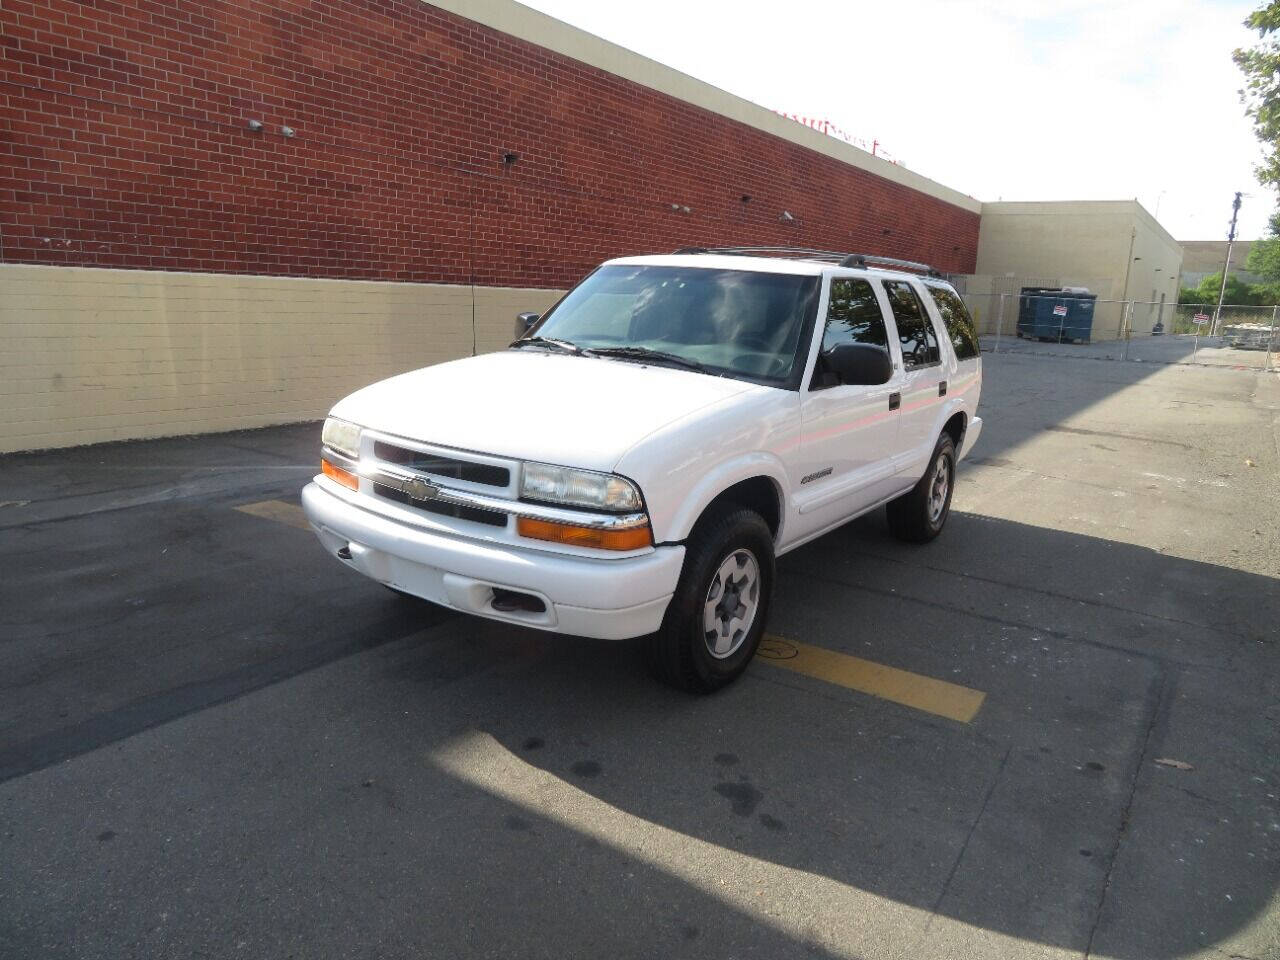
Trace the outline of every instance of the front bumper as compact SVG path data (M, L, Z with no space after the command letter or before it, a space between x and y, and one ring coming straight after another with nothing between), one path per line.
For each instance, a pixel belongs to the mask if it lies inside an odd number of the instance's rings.
M473 541L436 533L401 523L349 503L312 481L302 491L302 507L326 550L338 557L340 549L351 555L342 562L375 580L430 601L468 613L545 630L600 639L624 639L657 631L682 570L684 546L660 546L650 553L616 560L578 557L501 544ZM505 611L494 608L494 588L530 594L544 601L545 611Z

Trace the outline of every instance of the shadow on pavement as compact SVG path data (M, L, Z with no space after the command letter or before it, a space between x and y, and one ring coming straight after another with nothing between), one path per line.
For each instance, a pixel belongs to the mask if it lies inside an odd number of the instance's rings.
M1138 335L1128 340L1109 340L1083 344L1002 337L997 347L994 336L983 340L984 356L1016 355L1076 359L1123 361L1139 364L1148 363L1164 365L1189 364L1256 371L1264 369L1268 362L1265 349L1236 348L1227 338L1213 338L1182 334L1168 335Z
M656 688L614 649L587 642L532 640L545 646L547 661L535 671L499 675L470 719L510 753L616 809L687 837L1000 934L1071 950L1127 957L1173 957L1205 949L1236 935L1270 905L1280 878L1274 793L1280 744L1273 717L1278 692L1270 625L1280 613L1275 581L1107 541L978 517L955 516L946 543L968 545L961 558L944 548L926 552L965 572L921 579L916 561L869 520L835 533L783 560L774 631L949 680L954 664L989 700L971 728L782 672L757 661L745 682L715 697L694 700ZM1113 582L1120 569L1135 573L1132 589L1098 600L1094 586ZM1232 630L1218 629L1219 611L1250 601L1255 609ZM1060 558L1053 579L1017 562L1032 557ZM1154 764L1164 757L1194 758L1193 772ZM1049 587L1032 610L1024 591ZM412 657L395 667L412 677Z
M1234 377L1258 375L1248 372L1187 368L1177 372L1196 379L1186 382L1161 375L1170 368L1162 365L1084 360L1075 363L1056 356L1004 352L994 355L984 353L984 381L979 413L985 420L984 432L971 456L974 463L1004 456L1008 451L1045 432L1065 429L1062 425L1103 407L1111 420L1121 422L1113 438L1160 444L1167 447L1189 449L1191 445L1170 410L1192 416L1206 403L1216 403L1236 394ZM1205 378L1232 377L1231 389L1207 387ZM1105 442L1107 434L1098 434L1097 438Z
M317 954L376 943L383 954L689 956L977 955L1003 936L1010 956L1034 944L1123 958L1172 957L1230 944L1229 954L1270 955L1240 939L1272 903L1280 876L1277 580L1107 540L960 512L934 547L909 549L887 537L881 517L863 519L782 559L772 632L985 692L976 721L965 726L757 662L742 683L712 698L688 698L651 682L632 647L538 634L460 618L391 597L327 558L308 533L234 511L250 499L294 496L315 450L315 425L209 439L205 451L176 440L2 460L5 499L44 496L38 517L0 529L7 570L0 582L0 741L4 941L31 956L77 941L100 955L217 955L243 935L258 955ZM1143 364L1088 364L1005 357L988 365L990 423L976 456L996 459L1047 429L1099 433L1078 415L1151 375ZM1185 437L1142 429L1140 405L1123 438L1180 450Z

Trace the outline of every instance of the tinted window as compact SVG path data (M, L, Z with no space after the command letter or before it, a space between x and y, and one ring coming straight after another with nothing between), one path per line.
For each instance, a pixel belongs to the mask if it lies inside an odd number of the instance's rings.
M887 332L880 307L871 284L865 280L855 279L838 279L831 281L829 306L822 344L823 352L839 343L850 342L872 344L887 348Z
M910 284L902 281L883 281L898 329L905 368L925 366L940 362L939 346L934 329L925 312L924 308Z
M957 359L962 360L979 356L979 344L974 323L961 298L951 289L929 285L925 286L936 304L956 353Z
M603 266L570 292L535 329L535 335L569 341L589 350L620 347L640 347L674 354L703 364L714 373L775 385L794 384L799 375L797 356L801 337L815 310L820 277L712 268L635 265Z
M836 279L831 282L828 311L821 346L822 353L841 343L858 343L874 345L887 349L887 331L883 316L872 286L868 281L859 279ZM835 376L825 369L820 355L812 386L816 389L835 385L838 381Z

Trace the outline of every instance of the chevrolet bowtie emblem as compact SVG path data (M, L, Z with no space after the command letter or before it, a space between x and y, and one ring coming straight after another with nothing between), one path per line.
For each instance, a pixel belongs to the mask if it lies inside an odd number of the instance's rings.
M420 478L414 478L404 483L404 491L412 500L425 501L435 498L439 492L438 487Z

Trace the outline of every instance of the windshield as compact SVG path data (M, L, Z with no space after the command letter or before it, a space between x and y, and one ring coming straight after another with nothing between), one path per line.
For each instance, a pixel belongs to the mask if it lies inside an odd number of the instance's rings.
M639 348L675 356L702 366L706 372L785 387L798 378L802 361L796 357L802 333L816 306L820 277L708 268L616 265L600 268L566 296L532 331L533 336L566 341L584 349Z

